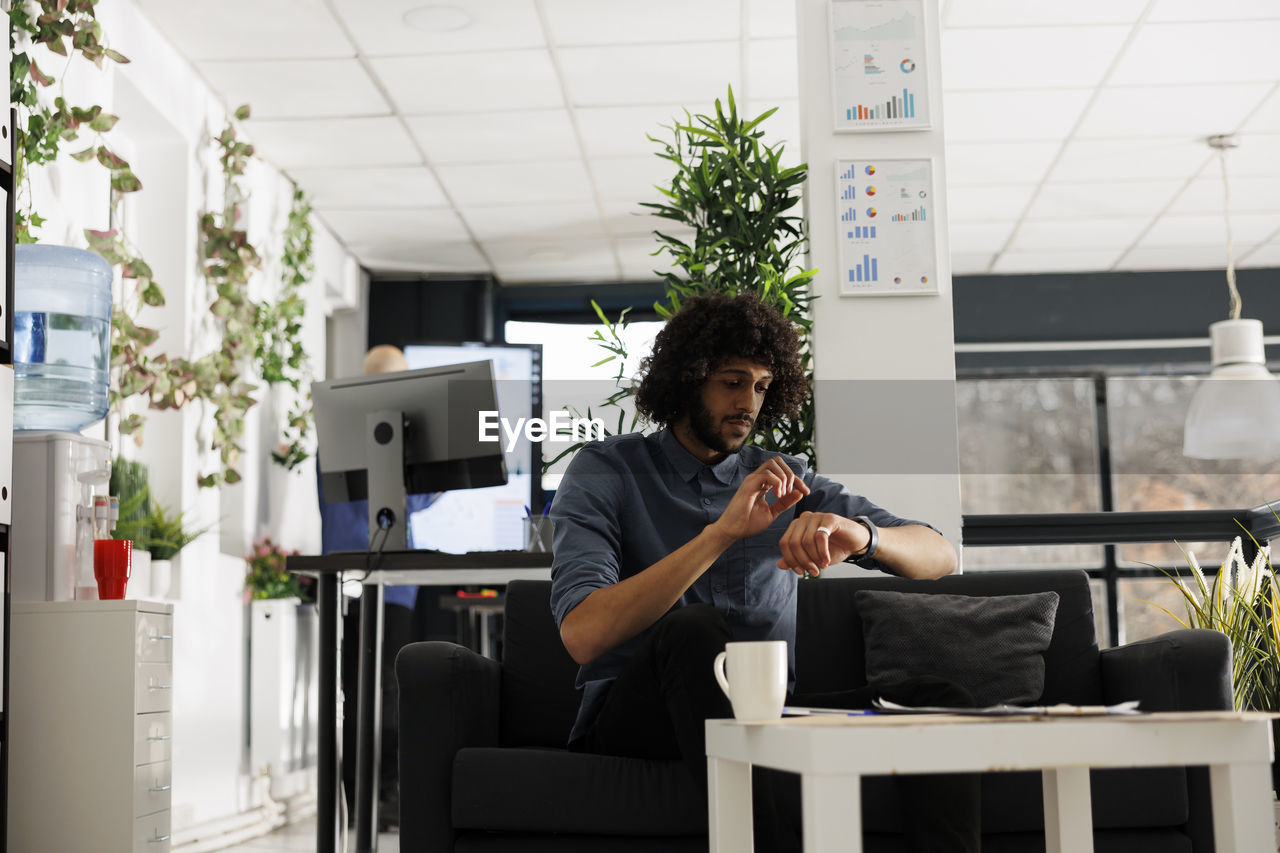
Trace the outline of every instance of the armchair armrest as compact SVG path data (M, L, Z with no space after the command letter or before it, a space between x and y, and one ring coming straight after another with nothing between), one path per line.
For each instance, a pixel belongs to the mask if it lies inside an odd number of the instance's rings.
M1180 629L1137 642L1101 651L1101 662L1104 701L1108 704L1135 699L1139 700L1142 711L1230 710L1232 706L1231 651L1229 640L1222 632L1200 629Z
M500 664L456 644L436 641L409 644L401 649L394 666L399 689L399 765L402 842L405 850L453 850L454 838L451 816L452 773L455 754L464 747L499 745Z

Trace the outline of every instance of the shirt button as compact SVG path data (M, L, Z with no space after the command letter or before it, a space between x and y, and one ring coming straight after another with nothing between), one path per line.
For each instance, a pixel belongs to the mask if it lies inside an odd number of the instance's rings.
M712 502L710 498L706 498L704 497L701 501L704 506L710 506Z

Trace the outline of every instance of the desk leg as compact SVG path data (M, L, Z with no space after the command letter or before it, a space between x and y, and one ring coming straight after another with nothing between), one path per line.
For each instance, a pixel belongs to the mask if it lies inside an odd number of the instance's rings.
M1046 849L1047 853L1092 853L1093 842L1089 769L1085 768L1069 768L1047 769L1042 771Z
M337 575L333 573L320 573L317 579L317 605L319 618L318 729L317 758L318 762L317 833L317 853L333 853L337 850L339 779L337 760L339 737L338 723L339 615L339 591Z
M751 765L743 763L708 757L708 792L710 853L753 853Z
M861 853L863 846L861 812L860 777L852 774L829 775L803 774L801 781L802 805L803 853Z
M1214 765L1210 767L1211 795L1216 850L1240 853L1272 853L1275 849L1275 833L1273 824L1272 789L1269 764Z
M375 853L377 846L377 819L381 710L380 666L383 629L383 587L378 584L364 584L361 595L356 754L355 835L357 853Z

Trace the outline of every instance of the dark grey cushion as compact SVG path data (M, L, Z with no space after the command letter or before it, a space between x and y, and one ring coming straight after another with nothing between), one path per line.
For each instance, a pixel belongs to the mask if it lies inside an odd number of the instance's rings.
M860 590L854 598L863 625L867 682L878 689L914 676L931 675L945 678L966 688L980 707L1002 703L1024 704L1036 701L1043 693L1045 677L1044 653L1052 637L1059 597L1056 592L997 596L973 596Z

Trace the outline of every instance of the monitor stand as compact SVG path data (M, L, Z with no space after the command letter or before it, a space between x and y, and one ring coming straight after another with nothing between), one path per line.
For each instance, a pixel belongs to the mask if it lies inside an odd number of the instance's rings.
M367 414L366 429L368 488L368 523L372 543L374 533L381 527L386 527L385 538L379 536L376 550L402 551L407 549L407 528L408 522L406 502L404 445L404 415L399 410L379 410Z

